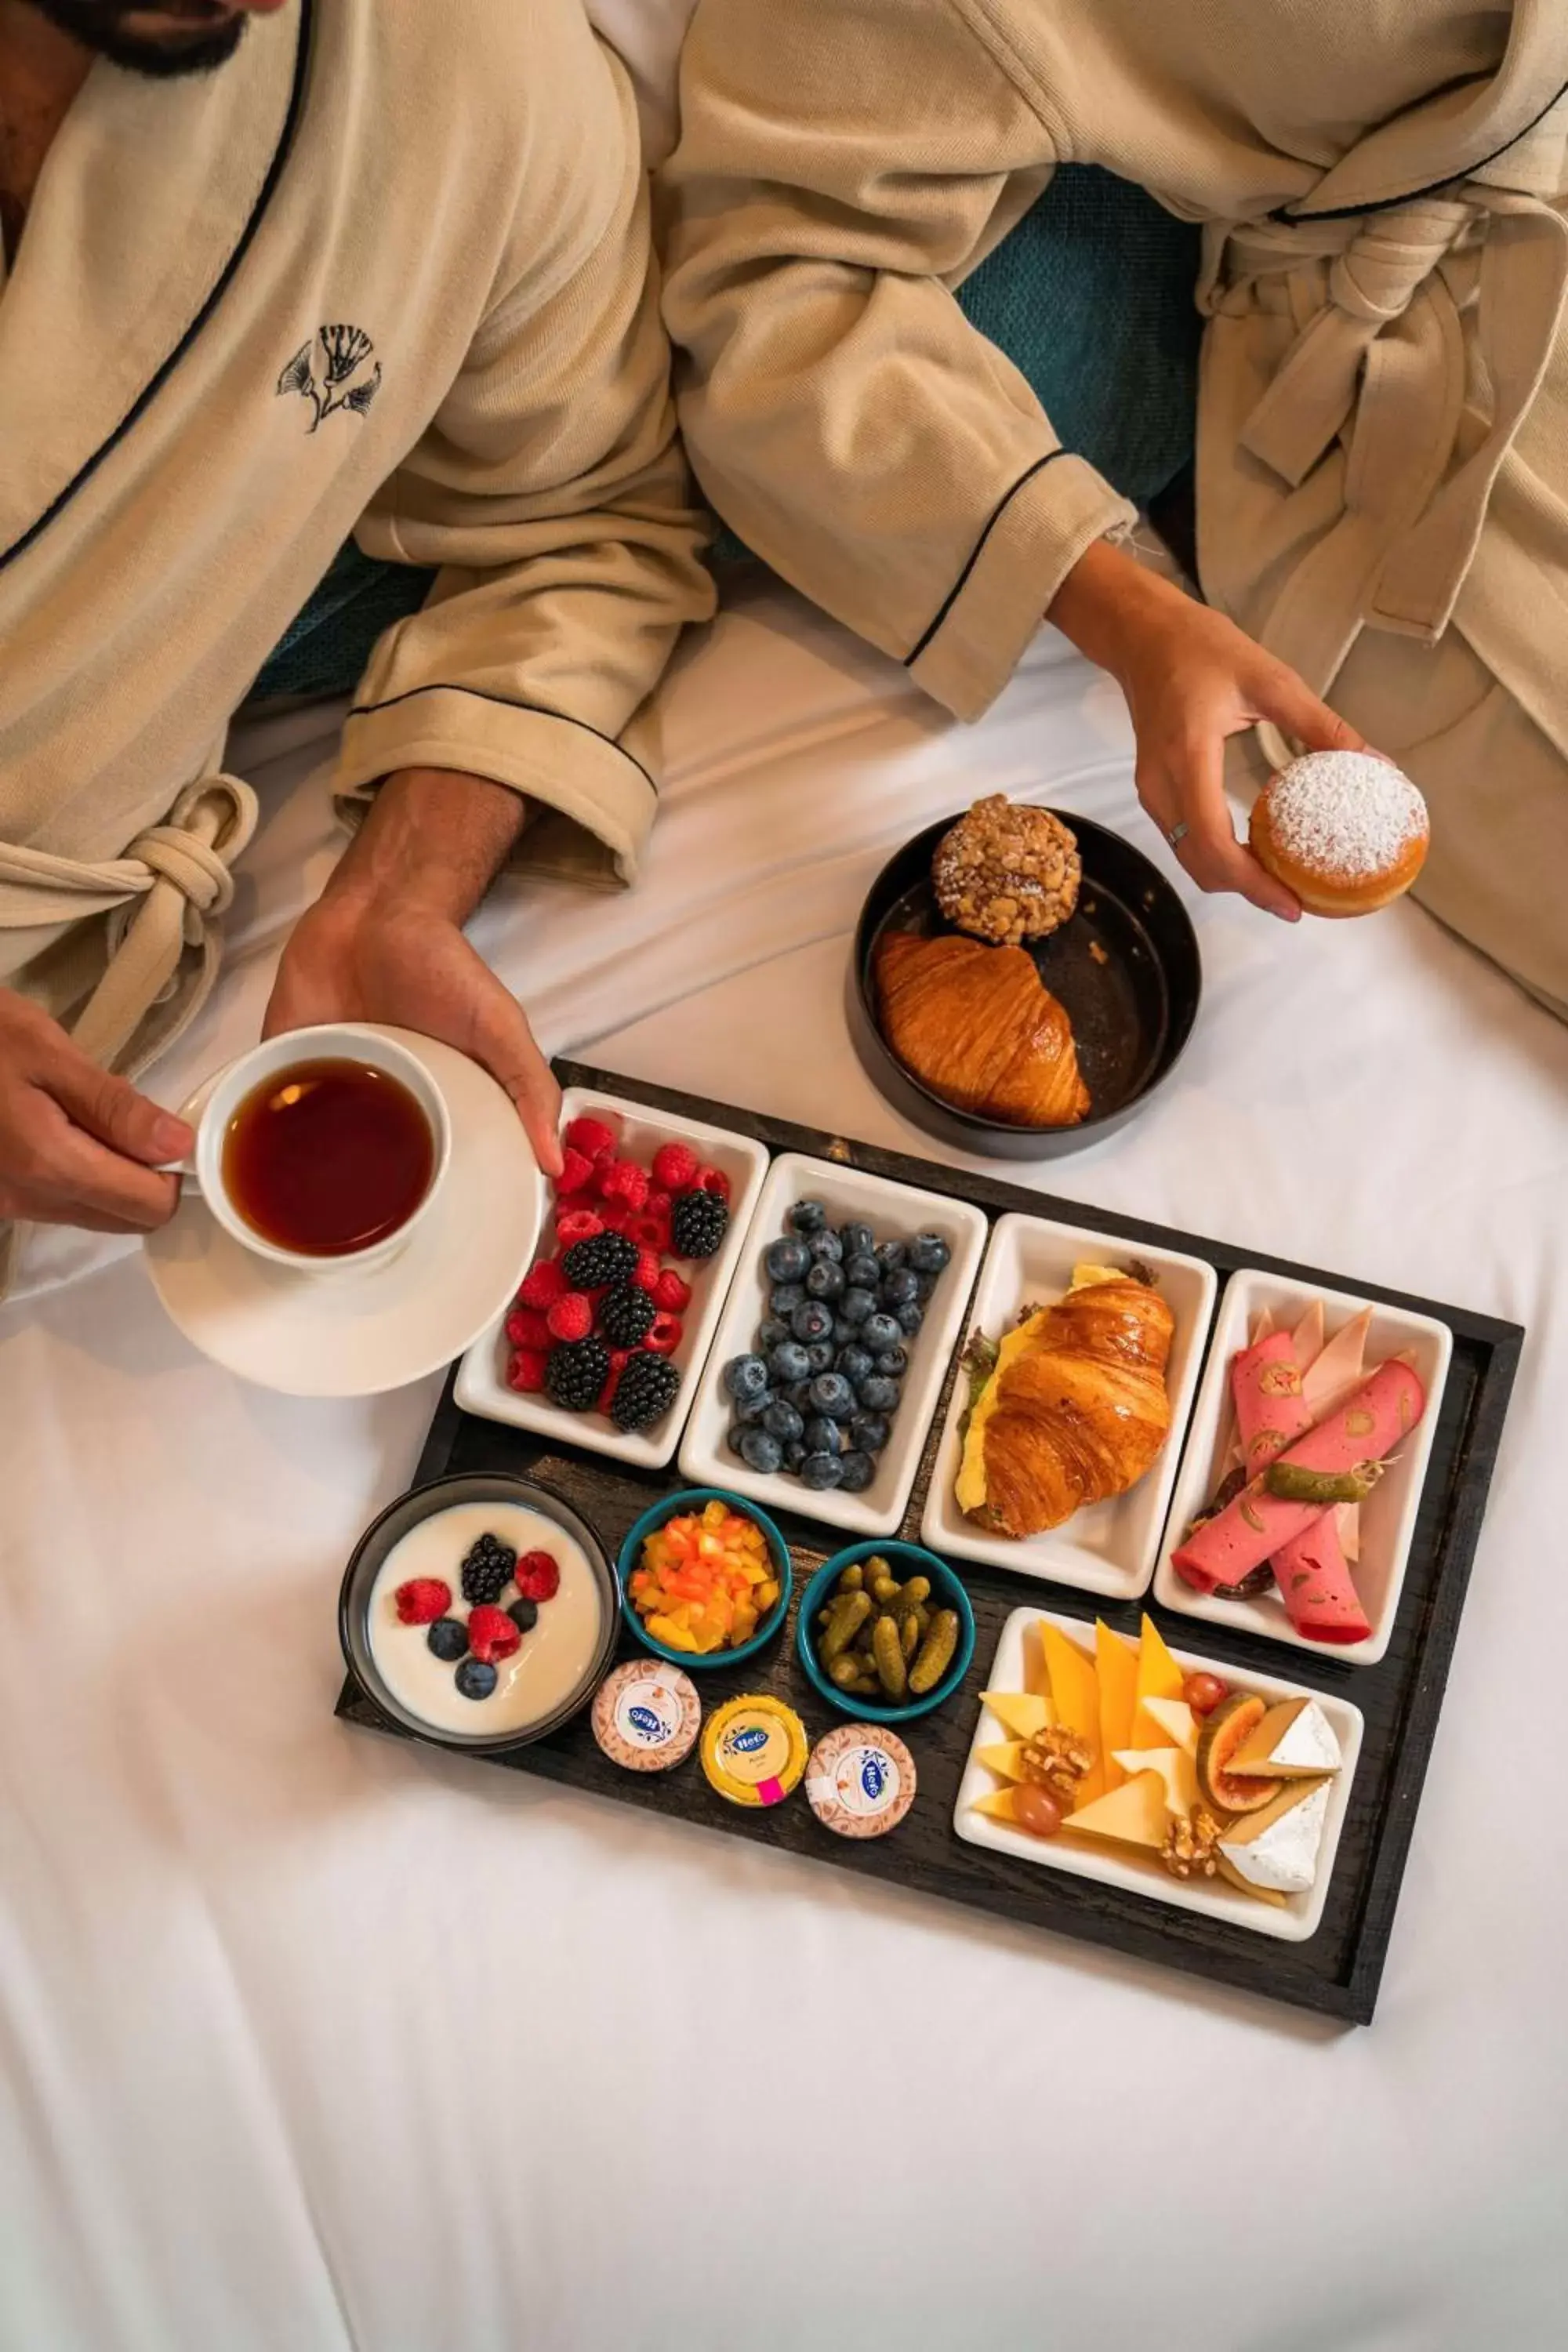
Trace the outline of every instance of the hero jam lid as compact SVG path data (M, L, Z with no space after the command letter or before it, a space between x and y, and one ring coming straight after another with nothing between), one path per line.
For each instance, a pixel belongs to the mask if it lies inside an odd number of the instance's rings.
M597 1744L609 1759L626 1769L644 1772L669 1769L685 1759L696 1743L702 1712L694 1683L681 1669L647 1660L633 1660L616 1669L600 1686L594 1702L591 1721Z
M745 1695L733 1699L710 1717L701 1735L702 1769L713 1788L729 1801L747 1807L766 1807L781 1802L797 1787L805 1773L808 1750L805 1729L799 1717L780 1700L765 1695Z
M817 1819L835 1834L858 1839L879 1837L898 1827L909 1812L916 1793L917 1775L913 1759L904 1742L888 1728L862 1724L838 1727L821 1738L810 1757L805 1785L806 1797Z

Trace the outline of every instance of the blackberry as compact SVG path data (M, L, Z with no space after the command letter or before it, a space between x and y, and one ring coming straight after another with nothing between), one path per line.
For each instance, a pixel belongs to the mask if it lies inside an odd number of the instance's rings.
M500 1542L491 1532L482 1533L462 1561L460 1576L462 1594L471 1606L493 1605L515 1570L517 1555L511 1548Z
M727 1205L716 1194L694 1189L679 1194L674 1203L671 1223L673 1254L684 1259L708 1259L721 1248L729 1228L730 1213Z
M680 1374L669 1359L644 1350L633 1354L624 1370L612 1403L612 1416L618 1428L629 1433L642 1430L660 1419L674 1402L680 1386Z
M599 1329L613 1347L632 1349L639 1346L652 1326L658 1310L651 1297L644 1290L624 1282L610 1290L599 1306Z
M573 1244L561 1261L563 1273L573 1290L594 1291L629 1281L638 1263L638 1248L623 1235L606 1232Z
M604 1389L611 1370L609 1349L602 1339L592 1337L582 1340L557 1344L551 1351L546 1363L546 1391L552 1402L568 1412L582 1412L592 1410ZM606 1241L619 1238L606 1234L579 1247L596 1247L599 1238Z

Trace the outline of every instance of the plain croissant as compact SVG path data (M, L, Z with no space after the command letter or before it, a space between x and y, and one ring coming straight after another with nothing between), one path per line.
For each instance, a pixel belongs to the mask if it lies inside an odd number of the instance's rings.
M1024 1538L1062 1525L1082 1507L1128 1491L1151 1467L1169 1438L1172 1414L1164 1377L1174 1328L1171 1309L1156 1290L1137 1279L1118 1277L1075 1289L1057 1306L1038 1311L1004 1342L995 1372L974 1403L957 1487L961 1507L982 1525L1011 1538Z
M1070 1023L1063 1007L1045 988L1032 957L1021 948L988 946L970 939L892 932L880 940L875 959L883 1031L899 1059L938 1097L962 1109L1009 1124L1060 1128L1079 1123L1091 1105L1079 1072Z

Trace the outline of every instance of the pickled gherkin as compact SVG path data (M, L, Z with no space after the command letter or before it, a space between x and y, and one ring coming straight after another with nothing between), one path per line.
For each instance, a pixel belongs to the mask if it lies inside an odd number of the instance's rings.
M890 1615L877 1619L873 1647L877 1674L882 1689L892 1703L902 1704L908 1691L908 1675L897 1622Z
M910 1612L899 1619L901 1650L906 1664L911 1661L920 1643L922 1630L914 1612Z
M917 1696L927 1695L937 1686L951 1667L957 1649L959 1635L959 1617L953 1610L941 1610L935 1615L908 1675L908 1689Z
M838 1591L841 1595L862 1591L864 1583L864 1572L861 1564L856 1562L842 1572L837 1581Z
M873 1611L872 1599L863 1591L853 1591L836 1600L831 1608L828 1625L821 1636L819 1656L824 1667L830 1667L834 1660L849 1646Z
M834 1659L828 1668L830 1679L839 1689L851 1690L862 1677L863 1668L860 1657L856 1653L844 1653Z

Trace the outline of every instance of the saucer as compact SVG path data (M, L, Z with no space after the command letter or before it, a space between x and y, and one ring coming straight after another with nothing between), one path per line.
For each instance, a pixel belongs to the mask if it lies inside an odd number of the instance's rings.
M187 1189L172 1221L144 1243L149 1273L167 1314L193 1345L243 1380L294 1396L353 1397L394 1391L446 1367L504 1311L530 1264L542 1223L545 1186L515 1107L489 1073L453 1047L402 1029L369 1024L414 1053L444 1093L452 1126L452 1158L438 1197L401 1253L377 1267L303 1274L263 1261L225 1232L196 1192ZM180 1116L194 1124L222 1073L218 1071L182 1108Z

